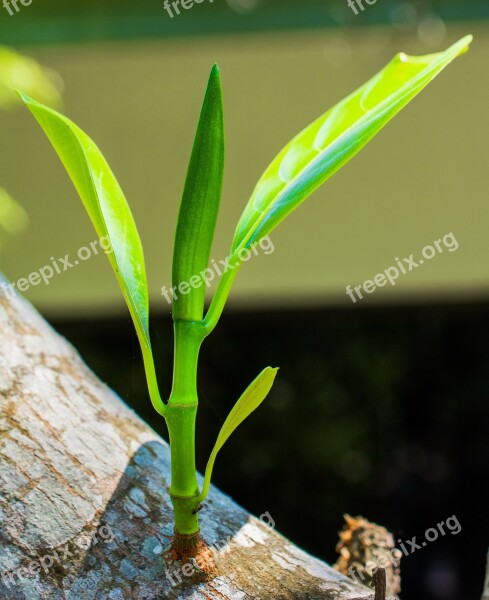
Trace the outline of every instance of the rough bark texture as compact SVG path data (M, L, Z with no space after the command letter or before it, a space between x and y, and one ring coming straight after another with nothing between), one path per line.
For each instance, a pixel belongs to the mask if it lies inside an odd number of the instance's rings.
M395 548L394 540L392 534L383 527L373 523L362 517L352 517L348 515L344 515L346 523L340 534L340 540L336 548L339 554L339 558L333 567L341 573L352 577L359 582L376 587L377 595L375 599L384 598L388 594L397 599L401 589L400 564L402 552ZM386 585L383 592L377 576L379 568L383 568L386 581Z
M0 294L0 599L139 599L174 598L205 599L373 599L373 591L350 581L322 562L311 557L213 488L202 514L203 534L213 550L219 573L209 580L192 572L194 565L171 564L166 552L172 531L172 511L169 501L169 453L167 444L142 422L113 392L95 378L66 340L60 339L23 298L10 299Z

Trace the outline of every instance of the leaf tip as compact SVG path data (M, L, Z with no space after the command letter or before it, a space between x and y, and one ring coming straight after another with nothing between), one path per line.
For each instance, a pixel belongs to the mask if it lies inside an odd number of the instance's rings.
M469 51L469 47L475 37L471 34L468 34L462 38L451 47L452 50L458 50L458 55L462 55L468 52Z
M31 98L21 90L20 89L16 89L15 92L19 97L25 104L30 104L34 102L32 98Z
M279 367L269 367L271 366L264 368L264 374L266 374L270 376L272 384L273 384L279 370Z
M18 96L25 106L29 109L31 113L35 115L38 109L44 106L29 96L21 90L17 89L15 91Z
M221 77L219 65L216 63L214 63L211 70L209 78L209 85L214 85L221 89Z

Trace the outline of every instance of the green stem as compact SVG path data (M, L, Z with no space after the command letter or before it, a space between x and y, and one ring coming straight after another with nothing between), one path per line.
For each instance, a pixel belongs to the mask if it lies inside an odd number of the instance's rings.
M187 536L198 533L199 529L198 515L196 511L198 504L199 489L196 474L194 441L195 435L195 422L197 410L197 405L182 405L169 407L167 413L167 420L170 437L171 461L171 483L170 492L175 514L175 533Z
M233 270L229 270L225 272L220 281L214 295L209 308L205 316L203 323L206 336L210 334L216 326L221 316L235 279L241 266L241 263L237 263Z
M166 419L170 436L171 470L172 475L170 493L174 509L175 521L175 537L182 539L196 537L199 531L198 509L200 492L197 481L195 459L195 424L198 404L197 385L197 364L200 347L206 333L201 323L177 320L174 325L175 337L175 352L173 382L173 387L166 410Z

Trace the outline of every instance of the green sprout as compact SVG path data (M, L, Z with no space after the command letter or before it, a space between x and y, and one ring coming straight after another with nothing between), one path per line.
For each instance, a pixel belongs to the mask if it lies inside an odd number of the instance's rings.
M216 456L234 430L262 403L272 387L278 369L266 367L242 394L223 425L207 465L202 488L198 484L195 462L195 426L198 403L197 370L199 352L202 342L215 328L222 313L234 280L242 265L241 256L273 231L280 222L357 153L450 62L467 50L473 37L467 36L443 52L419 57L412 57L401 53L373 78L302 131L279 153L261 177L240 219L232 242L229 263L233 266L222 275L209 307L205 312L205 288L201 285L187 285L187 292L173 299L172 316L174 323L174 366L172 391L167 402L162 401L159 391L149 331L149 299L142 245L131 213L121 188L98 147L79 127L67 118L20 93L21 97L39 123L57 152L84 204L98 235L110 239L113 251L108 256L125 298L140 342L151 401L155 409L166 421L169 433L171 456L171 479L170 494L174 509L174 548L189 551L200 542L198 513L208 494ZM180 286L207 268L220 204L224 166L223 100L219 68L214 65L210 75L191 156L177 224L173 260L173 286Z

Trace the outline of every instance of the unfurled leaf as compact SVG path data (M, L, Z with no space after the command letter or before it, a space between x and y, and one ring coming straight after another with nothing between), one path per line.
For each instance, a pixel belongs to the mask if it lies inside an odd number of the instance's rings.
M110 240L111 250L107 254L128 305L142 348L152 400L159 413L165 410L158 394L149 334L149 320L148 293L144 259L141 242L130 210L123 193L115 177L98 147L77 125L64 116L20 93L21 98L39 123L58 154L83 202L99 237Z
M221 196L224 165L224 141L222 91L219 69L215 64L210 75L194 143L180 209L176 233L173 263L173 286L185 285L187 293L176 290L176 298L173 302L173 318L194 321L202 320L206 286L200 275L208 265L218 214Z
M277 156L260 179L238 224L232 247L233 251L241 247L246 247L268 235L279 223L315 190L347 162L364 146L411 100L441 71L453 60L468 49L473 36L467 36L444 52L418 57L408 56L402 53L398 55L381 71L358 90L335 106L294 138Z
M202 501L207 497L211 480L215 460L218 453L230 436L235 430L264 400L271 389L278 370L277 368L268 367L263 370L244 392L235 405L222 426L215 445L211 453L205 472L203 488L199 500Z

